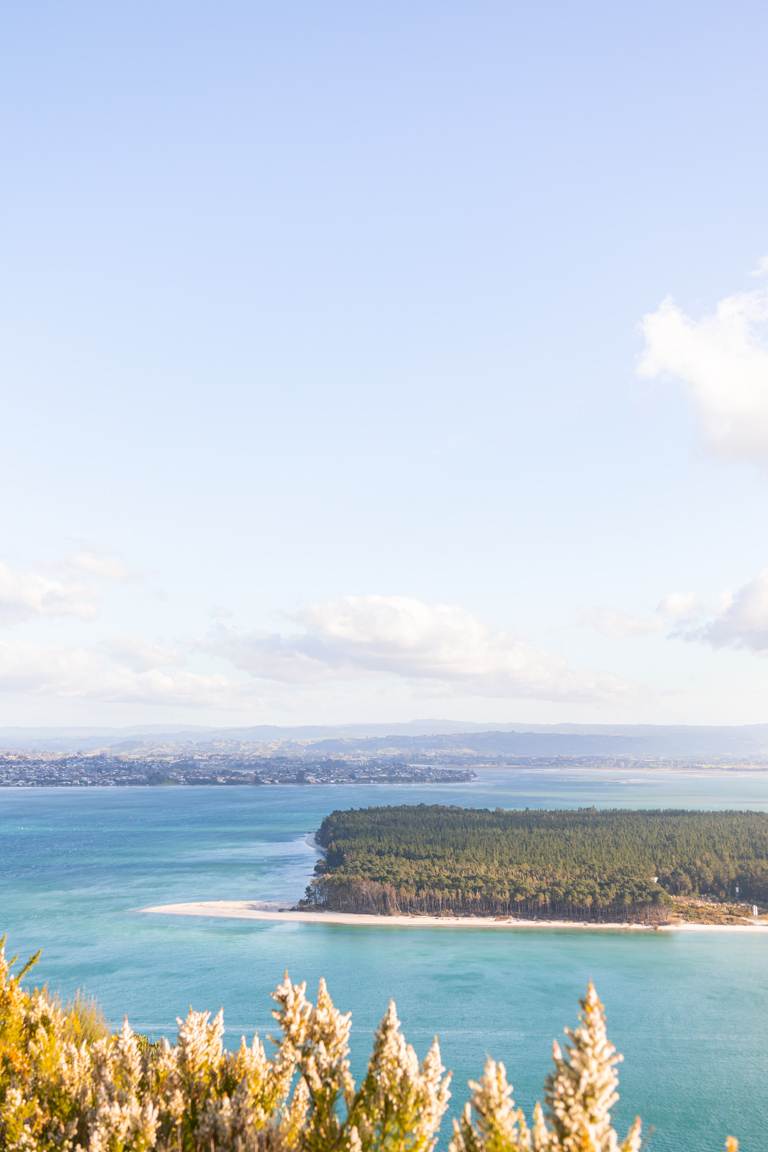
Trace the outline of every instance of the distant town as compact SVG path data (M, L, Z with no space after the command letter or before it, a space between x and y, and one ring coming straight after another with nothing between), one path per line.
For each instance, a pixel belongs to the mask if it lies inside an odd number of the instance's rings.
M742 729L694 728L629 728L568 731L496 729L429 731L430 726L452 728L448 722L413 722L389 732L384 726L279 728L266 726L236 729L183 728L91 729L44 729L0 728L0 787L112 787L136 785L312 785L406 783L462 784L475 780L483 770L631 773L636 771L683 772L765 771L768 766L768 725Z
M462 783L476 779L476 772L467 768L447 768L430 764L413 764L397 759L352 759L291 756L237 756L205 753L176 755L121 756L106 754L33 754L0 752L0 787L94 787L193 785L310 785L401 783Z
M294 744L288 749L260 744L223 747L158 745L144 748L67 751L0 750L0 787L115 787L124 786L213 785L234 786L378 784L384 783L459 784L474 781L482 769L565 772L595 769L606 772L648 771L677 772L766 771L766 758L639 758L616 756L513 756L463 747L414 749L408 754L396 747L365 748L366 742L351 742L344 750L326 748L319 748L317 743Z

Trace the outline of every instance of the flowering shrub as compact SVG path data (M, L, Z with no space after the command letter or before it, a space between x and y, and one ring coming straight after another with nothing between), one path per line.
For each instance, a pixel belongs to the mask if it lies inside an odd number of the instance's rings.
M65 1007L43 989L27 990L20 981L36 958L17 971L0 946L0 1148L5 1152L368 1152L432 1152L449 1099L449 1082L436 1040L421 1063L402 1034L393 1002L378 1027L366 1077L356 1086L349 1067L350 1015L337 1011L322 980L315 1004L306 997L306 984L294 984L286 977L273 994L279 1035L269 1056L258 1037L230 1052L223 1047L223 1016L191 1011L179 1025L177 1041L152 1043L132 1031L127 1021L112 1035L91 1006L81 1000ZM530 1125L515 1104L503 1064L489 1060L460 1119L454 1123L449 1152L638 1152L641 1146L640 1121L636 1121L622 1141L612 1126L610 1112L616 1100L618 1054L607 1039L603 1007L591 985L582 1003L580 1025L567 1033L566 1050L554 1045L554 1069L546 1084L545 1107L536 1106ZM728 1152L736 1152L736 1141L728 1141Z

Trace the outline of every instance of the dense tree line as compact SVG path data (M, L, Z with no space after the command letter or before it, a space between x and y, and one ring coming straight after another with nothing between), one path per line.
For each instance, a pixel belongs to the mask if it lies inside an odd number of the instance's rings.
M354 912L492 915L600 920L656 921L667 916L671 896L701 896L718 900L768 903L768 814L736 811L710 812L667 810L485 810L420 805L336 811L325 819L316 837L324 851L304 904Z

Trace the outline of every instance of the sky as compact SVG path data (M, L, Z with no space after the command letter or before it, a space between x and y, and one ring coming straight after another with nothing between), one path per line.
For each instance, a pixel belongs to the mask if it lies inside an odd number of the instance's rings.
M239 3L32 3L13 0L3 6L0 72L0 724L287 724L440 718L518 723L750 723L768 721L768 154L766 143L768 8L760 2L536 3Z

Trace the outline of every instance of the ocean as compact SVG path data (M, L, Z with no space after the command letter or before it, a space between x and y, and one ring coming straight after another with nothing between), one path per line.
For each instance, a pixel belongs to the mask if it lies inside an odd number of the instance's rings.
M214 899L290 900L301 896L316 858L311 835L330 810L388 803L444 803L496 807L687 807L768 809L768 772L677 773L615 770L498 770L484 770L474 783L449 786L212 787L0 790L0 929L21 956L43 947L35 978L67 997L79 989L97 998L113 1025L127 1014L135 1028L153 1036L174 1034L175 1020L189 1008L224 1008L228 1043L272 1028L269 993L286 970L312 987L324 975L337 1006L353 1012L353 1071L361 1074L375 1025L394 996L407 1037L423 1055L434 1034L439 1035L445 1064L453 1070L454 1110L466 1099L466 1080L480 1072L487 1053L504 1060L519 1103L530 1109L549 1069L551 1041L576 1020L578 998L591 978L607 1006L610 1036L624 1055L617 1119L622 1128L641 1113L651 1152L717 1152L729 1133L741 1138L743 1152L762 1152L768 1145L768 938L754 933L614 933L567 930L499 931L277 924L143 914L147 905Z

